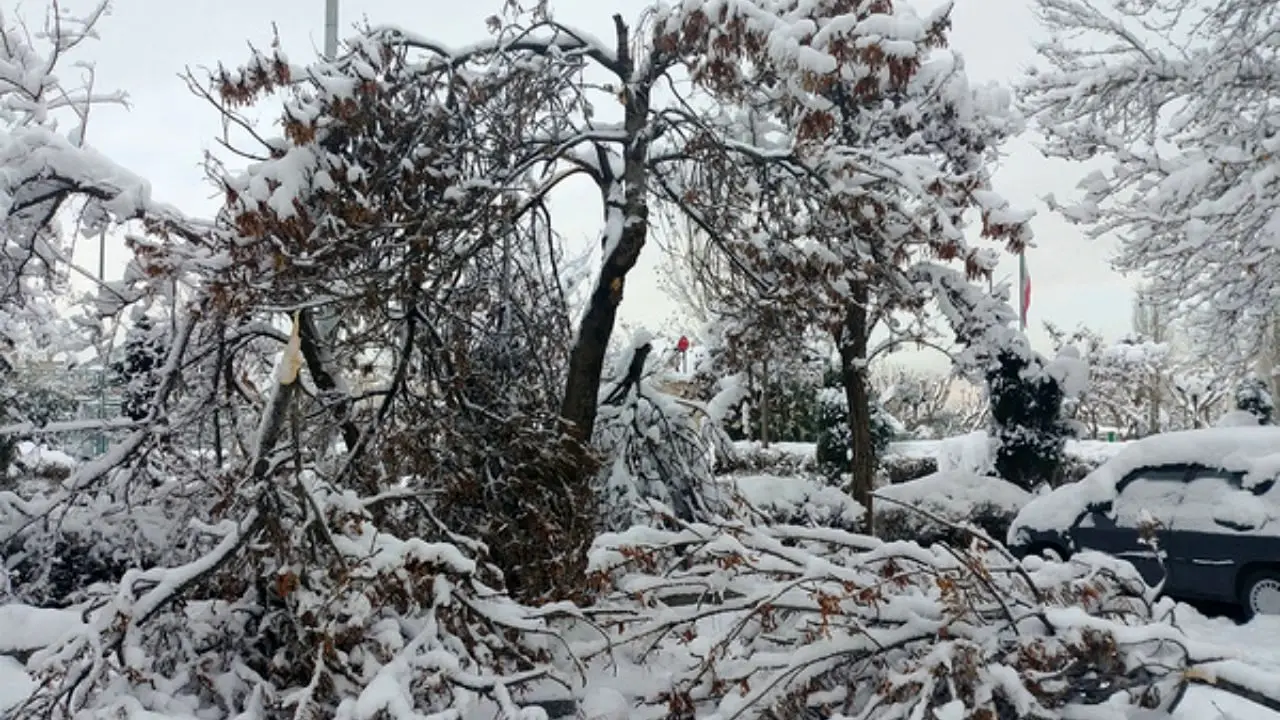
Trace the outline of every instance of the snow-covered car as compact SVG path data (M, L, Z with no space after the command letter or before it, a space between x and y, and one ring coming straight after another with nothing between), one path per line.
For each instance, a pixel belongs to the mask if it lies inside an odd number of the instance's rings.
M1082 480L1038 496L1021 510L1009 528L1008 545L1019 556L1054 553L1064 558L1079 550L1097 550L1130 561L1151 585L1164 581L1163 592L1175 598L1240 604L1248 614L1280 615L1280 489L1275 481L1280 469L1280 427L1216 428L1162 434L1135 441Z

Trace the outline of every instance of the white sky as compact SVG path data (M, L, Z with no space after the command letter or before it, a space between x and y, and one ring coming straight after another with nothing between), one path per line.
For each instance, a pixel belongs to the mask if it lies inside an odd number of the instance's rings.
M130 95L130 109L101 108L90 124L88 139L93 146L152 182L155 199L176 205L190 215L208 215L217 208L215 194L204 181L201 165L204 151L213 149L220 125L217 113L189 92L179 75L185 69L237 64L247 57L247 43L267 46L275 22L284 48L294 62L304 62L323 46L324 0L120 0L99 27L100 41L86 46L79 58L95 62L100 89L122 89ZM1034 293L1030 316L1032 344L1048 349L1041 323L1047 319L1069 328L1084 323L1113 338L1129 329L1132 283L1109 268L1111 244L1083 239L1079 231L1049 212L1038 199L1049 193L1070 196L1083 171L1065 163L1044 159L1028 140L1011 142L996 177L997 187L1015 206L1036 208L1036 246L1027 252ZM1012 82L1033 60L1032 42L1042 35L1025 0L956 0L952 45L964 55L973 81ZM396 24L456 45L484 37L484 18L498 10L503 0L448 1L444 0L342 0L339 37L350 35L354 24L366 18L375 24ZM677 309L657 287L660 248L650 243L629 283L621 314L625 323L678 334L682 328L667 322ZM610 37L612 13L635 19L648 0L550 0L558 20L583 27L601 37ZM584 243L598 237L601 215L594 189L578 185L557 199L559 230ZM901 353L892 362L923 368L945 369L948 361L936 353ZM118 277L127 256L121 242L108 239L107 277ZM86 268L97 269L97 243L82 241L77 257ZM38 23L45 6L44 0L22 0L18 14ZM1016 279L1017 259L1009 256L1000 269L1000 277ZM63 8L89 9L93 0L62 0Z

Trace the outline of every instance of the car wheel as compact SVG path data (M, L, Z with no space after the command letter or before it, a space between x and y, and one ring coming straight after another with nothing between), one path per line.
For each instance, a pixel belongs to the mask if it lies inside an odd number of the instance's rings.
M1280 571L1270 570L1263 570L1250 575L1242 585L1240 600L1247 617L1251 618L1258 615L1280 615Z

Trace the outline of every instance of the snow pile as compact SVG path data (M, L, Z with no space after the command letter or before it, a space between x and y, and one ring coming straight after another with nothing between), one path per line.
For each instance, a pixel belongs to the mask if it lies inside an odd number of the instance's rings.
M4 717L6 711L19 705L27 699L36 686L36 682L26 671L23 665L17 659L0 655L0 717ZM0 631L7 632L9 628L0 623Z
M959 525L975 525L994 538L1003 538L1014 515L1032 498L1029 493L1002 479L949 469L915 480L878 489L873 503L876 535L889 540L915 540L923 544L945 540L961 546L971 538L912 509L919 509L947 523Z
M15 603L0 606L0 655L20 654L43 648L55 642L69 632L83 625L84 621L80 613L73 610L34 607Z
M40 479L52 481L64 480L80 464L75 458L62 451L29 442L22 442L18 446L9 474L30 479Z
M975 474L985 474L991 472L993 465L993 440L986 431L976 431L965 435L943 439L939 444L937 450L937 468L939 472L949 472L954 471Z
M864 508L846 493L815 478L799 476L755 475L740 475L720 478L719 483L724 486L722 494L727 500L725 508L731 516L738 517L751 524L780 523L822 527L857 528L865 512Z
M1263 463L1271 469L1276 454L1280 452L1280 427L1261 427L1200 429L1155 435L1127 444L1116 456L1078 483L1069 484L1034 499L1016 517L1008 538L1010 544L1025 541L1027 532L1053 530L1068 527L1090 506L1111 502L1115 496L1117 483L1136 469L1169 465L1194 464L1219 469L1257 474L1253 466Z
M1215 423L1215 427L1222 428L1245 427L1255 427L1261 424L1259 418L1254 414L1244 410L1237 409L1225 412Z

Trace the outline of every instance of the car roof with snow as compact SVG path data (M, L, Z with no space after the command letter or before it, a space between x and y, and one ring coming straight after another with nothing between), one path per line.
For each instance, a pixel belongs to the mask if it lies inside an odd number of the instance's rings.
M1068 528L1089 506L1114 501L1117 483L1135 470L1163 466L1192 465L1245 473L1247 486L1275 478L1280 471L1280 426L1255 427L1209 428L1158 434L1134 441L1079 482L1068 484L1035 498L1021 510L1010 527L1008 541L1013 545L1020 531L1052 531Z

